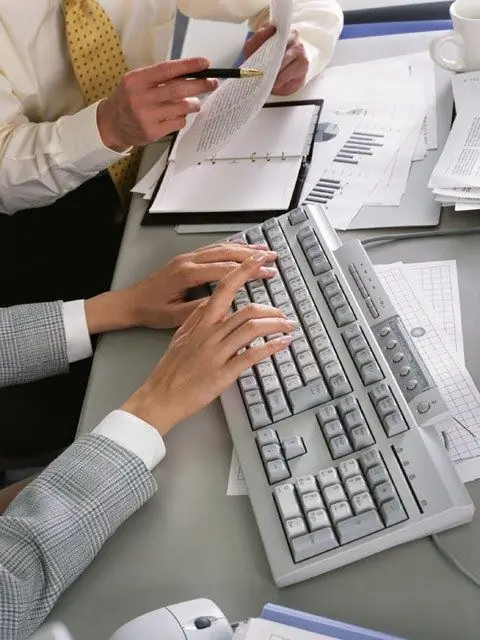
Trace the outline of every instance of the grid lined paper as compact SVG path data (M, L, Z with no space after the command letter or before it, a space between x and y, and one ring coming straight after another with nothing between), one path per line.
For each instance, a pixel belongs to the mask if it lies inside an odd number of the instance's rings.
M454 417L454 422L447 435L449 453L463 480L467 481L480 477L480 395L470 375L450 345L447 337L435 321L433 309L413 279L408 276L408 271L401 263L377 268L377 272L394 306L401 311L401 316L419 352L429 369ZM466 464L476 458L474 471L471 464ZM424 331L412 331L420 328Z

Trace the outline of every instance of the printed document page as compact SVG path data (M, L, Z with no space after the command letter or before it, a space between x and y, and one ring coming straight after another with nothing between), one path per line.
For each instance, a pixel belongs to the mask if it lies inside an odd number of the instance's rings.
M241 79L231 79L224 81L218 89L208 96L192 123L179 138L176 147L176 170L181 171L211 157L245 129L259 112L269 97L282 62L291 26L293 0L271 0L270 11L271 21L276 27L276 33L245 62L243 66L263 70L263 75L257 78Z

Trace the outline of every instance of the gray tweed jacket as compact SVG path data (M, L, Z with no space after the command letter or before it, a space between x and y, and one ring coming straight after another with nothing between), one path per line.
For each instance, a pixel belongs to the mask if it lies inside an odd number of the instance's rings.
M44 620L63 591L69 587L91 562L103 544L123 522L150 498L156 490L155 482L141 460L116 443L102 436L91 434L78 439L13 501L0 519L0 640L19 640L29 636ZM61 302L0 308L0 386L18 384L68 371L68 363Z
M69 368L67 354L67 349L62 310L64 304L60 301L44 303L21 305L8 308L0 308L0 387L19 384L58 374L67 372Z

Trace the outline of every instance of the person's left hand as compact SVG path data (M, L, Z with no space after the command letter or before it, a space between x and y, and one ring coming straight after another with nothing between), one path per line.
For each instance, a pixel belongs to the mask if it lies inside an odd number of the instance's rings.
M304 86L309 67L309 62L303 45L300 40L297 29L292 29L288 40L284 57L272 91L273 94L286 96L296 92ZM267 41L275 32L275 27L271 26L267 26L257 31L246 43L243 50L245 58L249 57Z
M200 304L202 300L186 300L185 295L190 289L221 280L245 261L260 251L267 255L267 264L276 261L276 253L271 251L264 245L243 245L231 243L225 243L205 247L187 254L179 255L147 277L130 287L106 293L86 301L85 308L88 328L91 334L100 333L140 326L155 329L178 328ZM260 277L267 280L276 273L276 269L262 266Z

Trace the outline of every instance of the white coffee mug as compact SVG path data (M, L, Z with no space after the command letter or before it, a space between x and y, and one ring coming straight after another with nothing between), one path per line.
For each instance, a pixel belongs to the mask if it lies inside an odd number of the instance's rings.
M462 72L480 70L480 0L457 0L450 6L450 14L453 22L454 30L447 35L436 38L430 45L430 53L433 60L441 67L449 71ZM446 58L442 52L446 44L454 45L458 51L458 57L454 59Z

